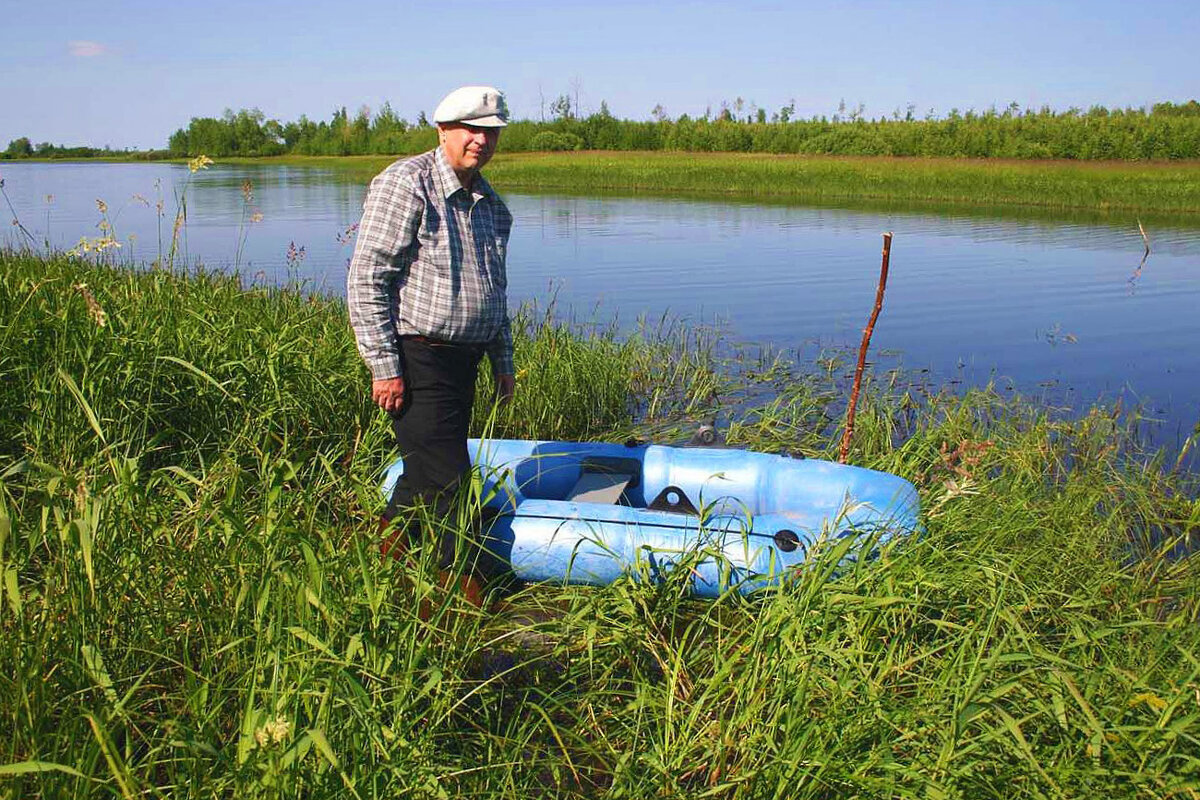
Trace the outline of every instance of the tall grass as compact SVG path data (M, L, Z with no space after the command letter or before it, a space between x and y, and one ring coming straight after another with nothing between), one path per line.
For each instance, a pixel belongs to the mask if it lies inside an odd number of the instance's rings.
M1133 457L1120 419L1099 409L1074 423L988 392L914 402L871 384L860 409L852 463L892 470L919 484L926 530L851 565L829 552L787 586L749 601L733 595L708 604L686 598L681 571L659 586L627 580L603 589L528 587L499 616L479 613L424 581L422 567L379 560L373 538L377 474L390 449L386 420L371 407L341 302L284 288L251 288L220 274L110 269L10 252L0 254L0 708L0 797L983 797L1187 796L1200 789L1200 583L1193 560L1166 554L1200 527L1200 507L1190 480ZM836 443L837 382L770 358L724 370L704 340L653 331L630 339L564 325L552 314L527 312L517 326L518 402L495 412L482 390L478 418L498 435L621 437L737 400L728 439L742 445L822 456ZM430 621L415 614L422 597L435 601ZM761 402L749 382L772 389Z

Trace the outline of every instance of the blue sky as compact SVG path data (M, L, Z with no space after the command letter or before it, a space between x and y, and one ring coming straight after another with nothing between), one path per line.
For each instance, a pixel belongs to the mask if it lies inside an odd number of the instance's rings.
M657 103L671 116L701 114L740 97L771 112L793 100L800 115L834 114L840 101L879 117L912 103L919 113L994 106L1140 106L1157 101L1200 99L1200 2L1193 0L1030 2L625 2L476 2L408 3L371 0L336 5L299 1L181 3L114 0L106 2L14 2L4 10L0 52L0 149L16 136L57 143L158 148L193 116L219 116L224 108L258 107L270 117L327 119L338 106L378 108L385 100L408 120L432 109L447 90L464 83L491 83L505 90L516 116L537 118L541 102L577 90L585 114L606 101L617 116L645 119Z

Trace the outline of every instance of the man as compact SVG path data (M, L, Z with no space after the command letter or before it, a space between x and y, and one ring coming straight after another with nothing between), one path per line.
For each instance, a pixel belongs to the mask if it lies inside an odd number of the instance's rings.
M485 352L490 361L500 401L508 402L515 388L510 325L507 313L505 256L513 217L480 173L493 154L508 112L503 94L491 86L465 86L448 94L433 113L440 144L432 151L394 163L373 179L366 199L348 279L348 306L359 349L372 375L372 398L391 418L404 469L381 520L380 533L387 533L395 516L418 501L430 504L436 516L447 517L456 490L470 467L467 440L478 365ZM494 559L477 550L471 559L478 566L459 580L464 595L478 606L482 601L482 580L498 569ZM441 536L439 555L443 586L451 582L457 535L450 529ZM399 524L380 546L384 555L402 556L412 524Z

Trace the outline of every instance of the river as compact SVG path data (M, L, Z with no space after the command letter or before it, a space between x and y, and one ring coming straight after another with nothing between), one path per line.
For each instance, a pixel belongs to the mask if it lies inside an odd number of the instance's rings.
M500 188L515 217L507 267L512 301L556 302L561 314L631 325L642 316L721 326L735 341L767 344L808 361L825 350L856 347L874 298L883 230L895 232L886 301L872 344L875 358L961 385L993 384L1080 410L1094 402L1138 405L1154 420L1149 433L1156 443L1178 447L1200 418L1200 223L1147 228L1153 252L1139 270L1145 248L1133 214L1085 220L845 209L698 200L519 194ZM216 165L193 175L182 164L0 163L0 172L17 217L41 247L71 248L83 237L100 236L98 200L104 201L125 261L147 264L167 251L180 195L186 196L187 214L181 258L267 282L301 278L316 290L341 294L365 187L363 179L337 170L277 165ZM28 239L11 225L3 236L12 246Z

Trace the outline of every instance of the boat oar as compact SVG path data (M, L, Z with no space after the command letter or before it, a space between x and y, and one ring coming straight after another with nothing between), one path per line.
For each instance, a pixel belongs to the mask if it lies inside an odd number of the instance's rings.
M847 463L848 453L854 428L855 413L865 366L867 352L875 324L881 311L888 274L892 232L884 232L883 239L882 260L879 280L873 309L863 333L851 395L848 407L845 427L840 450L839 463Z

